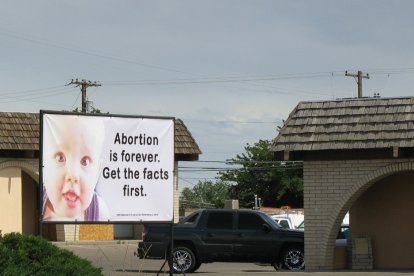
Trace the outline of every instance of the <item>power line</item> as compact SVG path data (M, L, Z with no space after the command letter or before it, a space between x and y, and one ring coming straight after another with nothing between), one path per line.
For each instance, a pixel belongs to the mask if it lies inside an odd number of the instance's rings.
M97 57L119 61L126 63L136 64L138 65L166 71L181 73L194 76L199 75L192 72L186 72L178 69L170 68L164 66L151 64L137 61L130 57L124 57L114 56L110 54L102 53L97 53L96 49L90 49L80 48L73 45L68 46L60 42L50 40L43 37L36 37L32 35L14 32L8 30L0 27L0 35L5 36L11 37L17 39L28 41L28 42L40 44L56 48L60 48L69 51L83 54ZM405 68L374 68L366 69L373 74L414 74L414 68L410 67ZM335 70L337 71L322 72L308 73L302 74L300 73L284 74L286 76L305 75L330 74L336 74L341 73L345 70Z
M304 167L302 166L282 167L267 166L259 167L250 166L246 167L240 167L236 168L226 167L179 167L179 170L184 171L213 171L232 170L260 170L264 169L268 170L275 169L279 169L283 170L290 169L299 169Z
M50 104L49 103L41 101L36 101L35 99L43 98L60 95L68 93L70 89L66 88L60 88L62 89L49 90L51 91L34 92L32 92L36 90L31 90L20 92L20 95L15 96L12 92L0 94L0 103L25 102L29 102L42 103ZM59 104L59 105L63 106L67 106L65 105ZM10 95L14 95L14 96L8 96ZM19 92L15 93L18 94L19 94Z
M59 85L60 86L55 86L43 88L32 89L19 91L7 92L1 92L0 95L13 95L20 94L31 95L35 95L47 93L51 90L54 91L59 88L62 89L60 88L68 89L63 86Z
M215 177L186 177L182 179L193 180L216 180L219 178Z
M182 162L201 163L216 163L235 164L241 164L245 163L248 164L252 163L261 164L278 164L282 165L297 164L303 164L303 162L301 161L281 161L271 160L267 161L257 160L246 160L248 161L242 160L199 160L195 161L179 161Z
M46 45L51 47L63 49L68 51L101 58L123 62L123 63L136 64L141 66L146 67L152 68L165 71L195 75L195 74L174 69L165 67L159 65L149 64L134 60L129 57L119 57L107 54L103 54L97 53L96 49L91 50L87 49L83 49L75 47L67 46L61 43L49 40L43 38L31 36L30 38L27 34L21 34L11 33L4 29L5 28L0 28L0 35L7 36L22 40L28 41L34 43Z
M227 77L217 77L195 78L158 79L154 79L134 81L104 81L107 86L112 86L114 85L119 86L126 85L124 86L149 85L179 84L181 84L215 83L230 82L246 82L269 81L277 80L296 79L316 78L338 76L342 75L344 71L328 71L324 72L298 73L270 75ZM380 69L374 71L375 69L370 70L371 74L410 74L414 73L414 68L401 68L399 69L390 69L392 70ZM349 74L347 70L345 72L346 76L358 77L358 74ZM362 74L364 78L369 77L369 74Z
M189 79L183 79L161 80L152 80L130 81L107 81L105 82L107 86L114 85L148 85L181 84L188 84L211 83L215 83L238 82L246 82L269 81L277 80L294 79L319 78L322 77L331 77L331 72L327 72L325 73L320 73L298 74L290 74L269 76L253 77L246 77L232 78L226 77L207 78L199 79L201 78Z
M273 170L275 169L280 170L294 170L303 168L303 166L280 167L268 166L258 167L250 166L248 167L241 167L237 168L225 167L178 167L179 171L188 172L198 172L205 171L203 172L211 171L209 172L218 171L236 171L245 170L252 171Z

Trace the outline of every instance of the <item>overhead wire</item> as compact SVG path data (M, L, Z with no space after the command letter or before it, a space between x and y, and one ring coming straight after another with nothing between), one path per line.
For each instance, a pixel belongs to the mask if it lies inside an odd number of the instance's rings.
M300 161L272 161L242 160L235 160L217 161L210 160L206 161L196 161L194 162L207 163L214 163L230 165L237 165L237 167L233 167L227 166L228 167L214 166L215 167L207 166L185 166L179 165L178 167L179 171L184 172L213 172L246 170L247 171L258 171L275 170L273 169L282 170L295 170L303 168L303 163ZM257 166L261 164L266 166Z
M46 93L50 90L55 90L59 88L64 88L64 86L60 85L59 86L55 86L42 88L33 89L17 91L9 92L0 92L0 96L3 95L10 95L23 94L28 95L35 94L35 95L39 94Z
M292 95L295 89L287 88L282 89L257 83L260 81L265 81L295 79L320 78L330 77L331 78L335 75L341 75L345 71L329 71L327 72L299 73L272 75L237 77L218 77L177 79L163 80L120 81L103 81L107 86L116 85L153 85L190 84L213 83L238 83L249 82L253 85L266 87L273 90L265 92ZM53 41L49 39L42 38L31 35L12 32L4 28L0 28L0 35L6 36L18 39L62 49L87 55L129 63L161 70L175 72L195 76L202 76L193 72L189 72L152 64L137 61L130 57L120 57L108 54L97 53L96 49L92 50L88 49L84 49L74 46L68 46L59 42ZM414 68L392 68L388 69L368 69L371 75L378 74L410 74L414 73ZM333 92L310 92L308 88L303 93L299 91L299 95L307 95L312 94L327 95L331 96Z
M78 100L82 92L78 92L78 94L71 108L73 109L76 104L76 103Z
M139 61L135 60L130 57L120 57L108 54L102 53L98 53L96 48L92 50L88 49L84 49L74 46L68 46L58 42L43 38L33 36L33 35L13 33L5 29L0 27L0 35L11 37L17 39L24 40L33 43L42 44L44 45L62 49L73 52L97 57L112 60L119 61L124 63L135 64L142 66L156 69L166 71L174 72L178 73L191 74L191 73L178 70L178 69L169 68L162 66L146 63Z
M68 93L69 90L73 90L71 88L63 87L59 87L59 89L42 90L40 89L23 91L12 93L14 92L0 93L0 103L21 102L19 101L36 102L40 102L38 101L34 101L37 99L54 96L60 95Z
M63 43L40 37L36 37L32 35L13 32L2 27L0 27L0 35L31 42L45 45L70 51L93 56L120 61L123 62L136 64L147 67L150 67L166 71L182 73L195 76L200 75L193 72L188 72L163 66L146 63L139 61L137 61L130 57L120 57L105 53L97 53L97 49L83 49L76 46L68 46ZM370 71L369 74L404 74L408 73L410 74L414 73L414 68L409 67L407 68L383 68L381 69L373 68L363 69L366 71ZM283 74L281 79L297 78L301 74L303 78L315 77L319 74L325 75L326 74L342 74L345 70L337 71L307 73L303 74L301 73ZM218 82L226 81L224 78L223 80L217 79ZM269 78L274 78L274 75ZM262 79L267 81L267 78ZM250 81L246 79L245 81Z
M238 76L202 77L203 75L158 65L138 61L130 57L123 57L102 53L98 53L96 50L84 49L48 39L37 37L31 35L12 32L4 28L0 27L0 35L53 47L62 49L86 55L128 63L135 64L146 67L194 76L198 78L181 78L162 80L115 81L102 81L106 86L139 85L178 85L220 83L249 83L250 85L259 86L269 89L261 92L292 95L325 95L332 96L332 91L328 92L315 91L287 88L280 88L269 85L265 85L260 82L265 82L279 80L302 79L324 78L343 75L344 71L332 71L304 73L276 74L245 76ZM414 68L409 67L407 68L400 68L364 69L372 75L379 75L414 74ZM0 101L0 103L7 103L20 101L39 102L33 100L41 98L40 94L35 94L38 93L34 91L33 97L8 99L4 101ZM59 95L58 93L47 94L46 91L44 97ZM263 122L233 122L236 123L265 123ZM3 93L3 99L5 94Z
M205 79L185 79L163 80L126 81L100 81L106 85L104 86L119 85L137 85L184 84L209 83L218 83L253 82L279 79L306 78L327 77L324 76L325 72L319 73L306 73L304 74L300 73L277 75L276 76L272 75L258 76L238 78L232 77L217 77ZM36 37L32 35L12 33L5 29L0 27L0 35L6 36L18 39L53 47L87 55L129 63L156 69L200 77L203 74L197 74L193 72L189 72L157 65L139 62L130 57L119 57L107 54L99 54L96 50L82 49L78 47L65 45L61 43L43 38ZM272 93L292 95L296 93L280 91L280 88L279 91L273 90ZM264 86L256 83L251 83L251 85ZM327 93L313 93L315 94L328 95ZM271 89L276 89L272 87L267 87ZM308 91L304 95L310 94Z

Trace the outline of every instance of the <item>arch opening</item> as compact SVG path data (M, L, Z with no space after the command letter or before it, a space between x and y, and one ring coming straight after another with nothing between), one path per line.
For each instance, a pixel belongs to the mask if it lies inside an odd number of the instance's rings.
M349 208L350 218L350 237L370 237L372 242L372 252L374 269L413 269L412 254L414 250L414 235L407 229L414 229L414 223L410 218L411 212L414 208L414 186L411 181L414 177L414 161L393 164L375 171L359 181L343 198L332 214L332 222L328 236L328 244L333 244L341 224L343 216ZM337 267L338 250L335 246L328 246L325 258L327 267ZM347 268L351 268L350 261L351 254L346 252Z

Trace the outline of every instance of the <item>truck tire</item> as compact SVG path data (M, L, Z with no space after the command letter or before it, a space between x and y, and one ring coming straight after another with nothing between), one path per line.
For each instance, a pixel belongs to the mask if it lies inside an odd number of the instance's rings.
M194 271L196 266L196 260L195 256L193 252L190 248L183 246L179 246L174 248L173 253L173 261L172 268L175 274L176 273L190 273Z
M287 269L292 270L303 270L305 267L304 251L302 246L297 245L292 245L283 250L281 262L282 266Z
M193 270L193 272L198 270L200 267L202 263L198 261L197 261Z

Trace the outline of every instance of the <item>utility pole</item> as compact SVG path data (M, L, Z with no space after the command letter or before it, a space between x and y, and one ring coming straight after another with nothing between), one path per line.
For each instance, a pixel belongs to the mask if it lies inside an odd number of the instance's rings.
M82 108L81 112L86 113L86 104L87 106L86 100L87 102L86 95L86 91L87 87L93 86L97 87L102 85L96 82L97 81L93 82L84 79L80 80L76 79L72 79L70 83L66 85L74 85L77 87L81 86L82 98Z
M358 71L357 74L351 74L347 72L349 71L345 71L345 76L349 76L357 78L358 90L358 98L361 98L362 96L362 79L364 78L368 79L370 78L368 73L364 74L362 71Z

